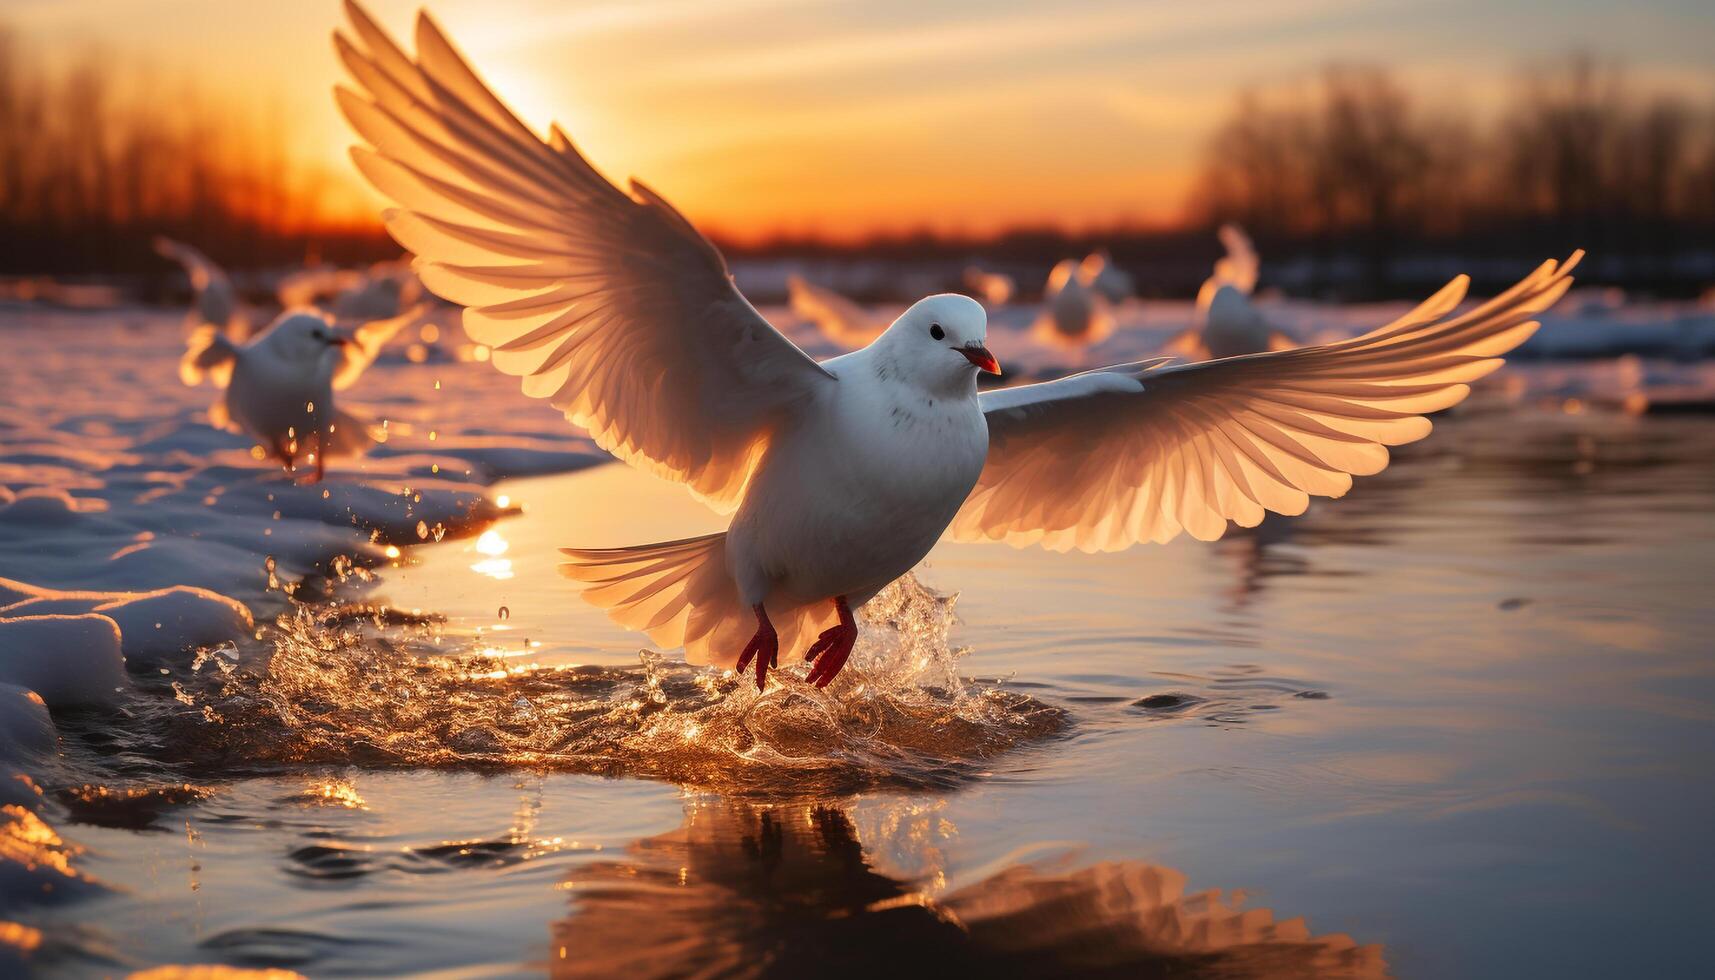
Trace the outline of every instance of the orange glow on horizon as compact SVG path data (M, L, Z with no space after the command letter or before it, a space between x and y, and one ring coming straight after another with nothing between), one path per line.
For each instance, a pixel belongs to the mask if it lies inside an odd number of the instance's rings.
M1715 73L1702 57L1698 32L1662 27L1647 38L1609 38L1595 14L1555 16L1555 36L1518 37L1505 15L1457 60L1435 55L1450 28L1426 4L1405 0L1383 26L1360 0L1312 0L1291 6L1244 0L1185 7L1090 0L1059 9L1001 2L981 13L931 2L906 8L852 8L790 0L740 0L712 6L681 0L569 4L535 0L431 0L426 6L492 88L539 134L556 119L610 179L641 178L714 236L745 243L785 235L841 241L922 231L982 236L1017 227L1081 230L1167 227L1184 219L1206 138L1243 88L1294 82L1330 60L1357 58L1394 67L1415 91L1487 104L1508 84L1526 48L1591 41L1639 47L1646 81L1678 91L1705 92ZM346 156L353 138L334 107L330 89L345 80L329 40L344 19L337 0L281 5L230 5L211 0L183 0L167 11L119 0L64 0L9 9L0 18L36 57L70 63L94 55L120 69L144 68L191 90L242 127L277 129L284 154L280 171L308 203L295 219L322 227L375 228L384 202L366 188ZM372 0L369 12L409 48L418 0ZM1469 42L1486 25L1466 23L1456 33Z

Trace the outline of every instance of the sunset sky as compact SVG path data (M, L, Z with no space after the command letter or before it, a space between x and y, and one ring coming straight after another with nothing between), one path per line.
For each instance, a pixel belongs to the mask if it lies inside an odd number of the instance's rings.
M427 6L499 94L538 130L558 119L610 178L638 174L709 229L743 237L779 231L847 235L915 227L981 232L1024 223L1084 224L1169 222L1179 213L1206 135L1242 89L1298 83L1332 60L1389 64L1413 89L1483 111L1503 94L1522 65L1583 48L1621 59L1641 88L1678 91L1707 105L1715 93L1715 17L1707 0L1665 0L1625 5L1577 0L1430 3L1408 0L1273 2L950 2L810 3L785 0L556 2L552 0L437 0ZM284 118L297 160L347 176L330 208L358 210L368 202L343 154L350 140L329 93L340 76L328 37L343 19L338 0L262 4L204 0L0 0L0 20L50 58L92 50L221 95L235 108ZM376 0L368 8L407 45L417 0Z

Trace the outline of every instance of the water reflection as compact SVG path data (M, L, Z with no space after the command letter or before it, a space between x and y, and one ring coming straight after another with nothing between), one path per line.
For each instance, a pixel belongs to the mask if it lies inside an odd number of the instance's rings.
M827 799L763 806L725 798L690 802L682 828L634 843L623 860L583 866L563 884L572 893L573 913L552 926L554 977L951 975L1171 977L1379 977L1387 975L1382 949L1339 934L1313 936L1303 919L1278 920L1269 909L1242 908L1242 896L1212 891L1188 893L1182 872L1139 862L1110 862L1062 872L1017 865L967 887L937 895L938 861L931 856L919 881L903 880L879 870L846 802ZM914 819L879 822L921 846L936 815L914 810Z
M471 548L484 557L470 565L471 570L499 581L503 581L515 577L511 560L500 557L508 551L510 546L497 530L491 528L482 533Z

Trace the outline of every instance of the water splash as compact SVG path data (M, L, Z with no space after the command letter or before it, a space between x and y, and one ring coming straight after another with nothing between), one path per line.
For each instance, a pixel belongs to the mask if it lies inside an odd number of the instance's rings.
M151 681L134 718L159 729L150 752L192 780L307 766L413 767L479 769L526 768L660 779L734 793L845 791L869 787L942 788L973 778L999 753L1063 729L1065 712L1015 691L966 683L956 673L961 651L948 646L954 603L908 577L882 593L866 610L864 638L837 684L822 692L791 673L760 695L744 678L644 652L637 667L539 667L481 653L448 656L437 623L351 606L299 605L265 632L266 655L239 667L227 655L199 659L196 669Z

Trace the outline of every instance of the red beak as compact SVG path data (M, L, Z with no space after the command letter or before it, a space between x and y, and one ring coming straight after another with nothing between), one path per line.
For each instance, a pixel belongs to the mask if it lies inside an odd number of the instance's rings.
M991 374L998 375L1002 373L998 362L990 351L984 346L973 344L958 348L954 348L982 371Z

